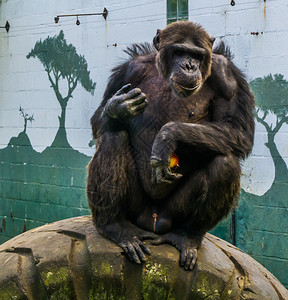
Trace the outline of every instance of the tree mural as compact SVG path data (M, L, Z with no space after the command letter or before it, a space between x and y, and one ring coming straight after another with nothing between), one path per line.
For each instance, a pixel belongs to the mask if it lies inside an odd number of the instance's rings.
M71 44L68 45L64 37L62 29L59 34L53 37L48 36L45 40L36 42L34 47L27 56L27 59L37 57L43 65L48 76L49 80L61 107L61 116L59 117L59 129L51 146L71 147L68 142L65 126L66 112L68 101L72 98L72 94L79 82L85 90L93 95L96 85L90 77L90 70L89 72L87 62L84 56L78 54L75 47ZM65 96L61 93L59 85L60 80L67 80L67 92Z
M23 108L20 105L19 112L20 110L20 114L24 119L24 128L23 132L26 133L27 126L27 122L30 121L31 123L31 125L34 120L34 115L33 113L30 117L27 113L25 113Z
M275 137L284 123L288 124L288 118L287 114L288 110L288 83L281 74L275 74L273 77L271 74L262 78L257 78L250 83L253 92L255 96L257 107L255 115L257 121L265 127L268 135L268 140L266 146L270 151L275 167L275 177L274 182L277 183L285 181L286 183L288 176L288 170L285 162L279 152L275 143ZM268 116L272 114L276 117L275 125Z

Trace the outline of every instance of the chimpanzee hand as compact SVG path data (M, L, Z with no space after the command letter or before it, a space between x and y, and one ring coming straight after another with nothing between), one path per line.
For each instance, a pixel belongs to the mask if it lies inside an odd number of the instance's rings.
M116 119L125 123L129 122L130 119L139 114L143 113L147 105L146 95L138 88L133 88L135 89L130 90L132 84L125 85L113 96L108 100L104 109L104 113L110 117Z
M177 123L173 122L169 122L163 126L157 135L154 141L152 148L152 155L150 160L150 164L152 168L152 182L157 184L166 183L170 183L182 177L182 175L178 173L172 173L172 172L169 166L171 157L173 153L176 149L177 144L176 143L176 137L174 137L174 129L177 128Z
M171 183L176 180L182 178L183 175L179 173L172 173L172 172L169 166L169 161L165 162L154 156L152 156L150 160L150 164L152 169L152 183L158 183L156 184L167 183Z
M158 237L156 234L143 230L138 227L127 221L120 221L122 222L117 222L101 226L97 226L98 231L104 236L110 239L118 244L122 248L129 259L134 262L138 264L142 262L146 261L146 254L150 255L150 251L146 244L142 241L146 239L154 239Z
M179 233L179 234L175 232L171 232L163 235L159 237L159 238L152 242L153 245L159 245L165 243L171 244L172 245L178 249L180 253L180 258L179 262L182 267L186 270L193 270L195 266L197 260L198 254L198 250L201 244L202 236L192 238L194 237L189 237L185 235Z

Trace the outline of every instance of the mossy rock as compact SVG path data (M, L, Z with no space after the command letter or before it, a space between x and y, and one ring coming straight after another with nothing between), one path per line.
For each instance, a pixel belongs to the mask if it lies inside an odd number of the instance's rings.
M8 241L0 246L0 299L31 299L35 300L48 299L141 299L259 299L288 299L288 292L272 274L248 255L230 244L207 233L199 251L199 256L195 269L191 271L185 271L179 264L179 253L174 247L167 245L154 246L150 245L151 255L143 265L137 265L129 261L118 246L99 235L93 226L90 216L83 216L60 221L31 230Z

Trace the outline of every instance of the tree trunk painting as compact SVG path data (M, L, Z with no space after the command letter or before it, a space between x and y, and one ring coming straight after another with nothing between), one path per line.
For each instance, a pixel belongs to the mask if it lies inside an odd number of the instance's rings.
M288 83L281 74L277 74L273 76L269 75L263 78L256 78L250 83L256 102L257 107L255 113L255 117L258 122L263 125L267 133L267 141L264 145L268 148L275 167L275 176L271 187L266 193L260 196L249 193L242 190L239 207L236 211L236 245L255 258L277 276L284 285L288 286L288 279L287 275L288 263L287 259L288 255L288 217L287 219L288 205L287 199L288 191L288 171L286 163L278 150L275 138L284 124L288 124ZM281 143L288 142L282 139ZM269 169L267 169L267 174L269 177Z
M59 127L54 140L52 143L51 147L67 148L71 148L67 138L65 123L66 115L66 110L68 102L72 97L72 94L79 82L85 90L93 95L96 85L90 77L90 72L87 68L87 62L84 56L77 54L76 49L72 44L67 44L62 29L58 35L53 37L48 37L42 42L41 40L37 42L34 47L27 56L28 59L32 57L35 58L37 57L43 65L47 73L50 84L54 91L61 108L61 114L59 118ZM67 95L63 96L59 87L59 80L63 79L67 81L68 89Z

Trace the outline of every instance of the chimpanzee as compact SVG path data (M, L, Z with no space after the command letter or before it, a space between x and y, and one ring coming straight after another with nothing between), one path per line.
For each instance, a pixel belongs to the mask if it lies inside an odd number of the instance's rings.
M143 239L154 238L154 244L169 243L175 246L180 252L180 263L186 270L194 268L197 257L197 251L206 232L211 229L224 217L236 203L240 189L240 160L245 158L252 149L254 134L254 122L253 118L254 98L243 75L231 61L230 51L222 42L211 52L214 39L199 25L189 21L171 23L164 30L158 30L152 44L134 44L126 50L129 60L114 68L105 92L103 100L91 119L93 134L96 141L96 152L88 167L87 193L94 223L100 233L118 244L132 261L140 264L150 252Z

